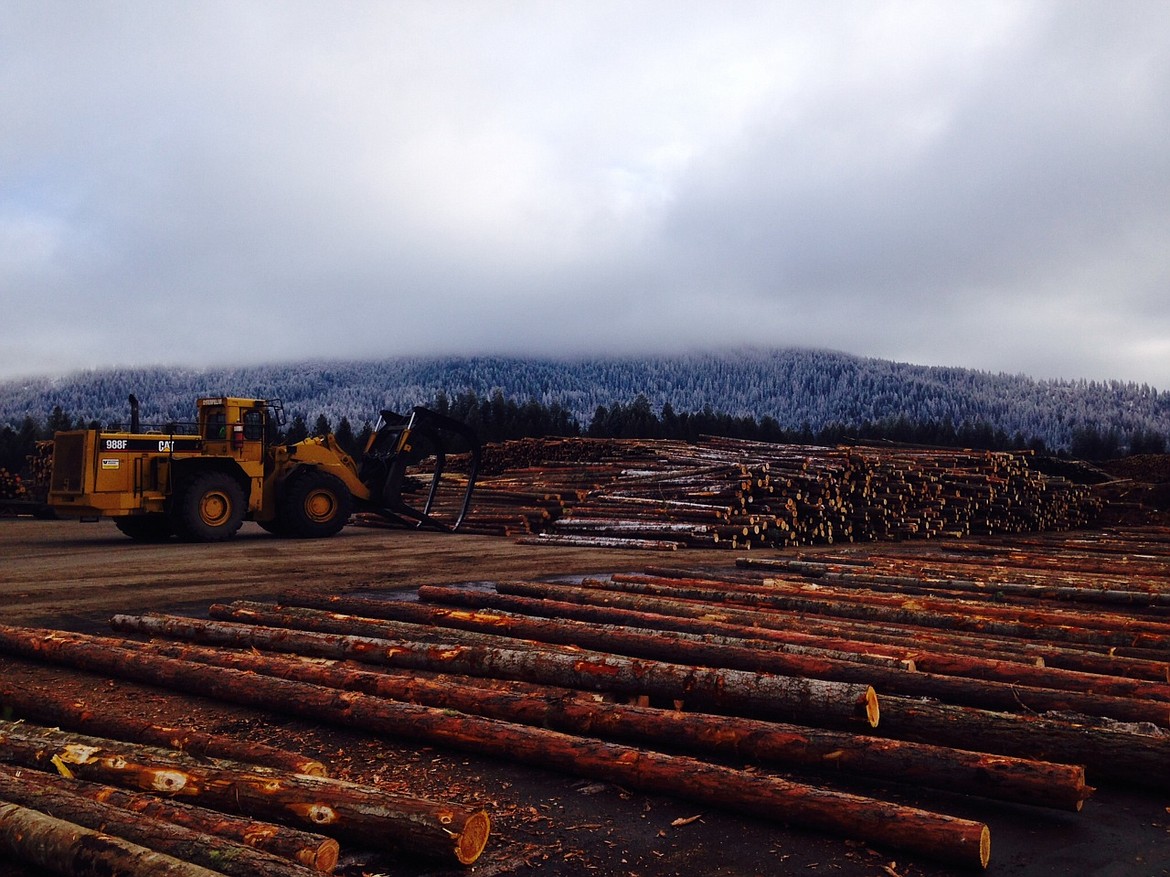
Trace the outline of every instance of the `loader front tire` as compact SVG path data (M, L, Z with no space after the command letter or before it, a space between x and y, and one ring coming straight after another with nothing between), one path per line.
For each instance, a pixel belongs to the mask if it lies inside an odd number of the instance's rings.
M114 519L115 527L125 535L136 541L147 543L155 543L167 541L173 533L171 522L166 515L160 513L143 515L118 517Z
M284 484L279 501L279 527L281 534L297 538L318 538L331 536L339 532L349 519L353 506L353 500L349 490L340 479L326 472L312 468L305 468L292 473Z
M246 503L243 491L238 481L227 473L211 471L197 474L182 483L172 499L171 522L176 534L183 540L193 542L217 542L231 538L240 529L245 513Z

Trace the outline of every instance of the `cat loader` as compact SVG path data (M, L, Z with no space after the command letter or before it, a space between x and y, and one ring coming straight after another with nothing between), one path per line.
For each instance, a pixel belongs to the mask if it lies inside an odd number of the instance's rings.
M404 527L456 531L469 511L482 451L475 433L466 425L420 406L405 415L383 410L359 460L351 457L331 434L286 445L275 439L284 414L279 401L216 396L197 400L198 420L192 433L140 431L137 400L132 395L130 432L89 429L57 432L47 502L58 516L92 520L110 516L123 533L138 541L162 541L174 535L185 541L214 542L232 538L246 519L276 535L306 538L336 535L355 511L371 512ZM469 454L467 478L453 522L436 518L432 513L453 438ZM433 457L430 483L407 472L410 466ZM422 507L409 501L407 494L426 493Z

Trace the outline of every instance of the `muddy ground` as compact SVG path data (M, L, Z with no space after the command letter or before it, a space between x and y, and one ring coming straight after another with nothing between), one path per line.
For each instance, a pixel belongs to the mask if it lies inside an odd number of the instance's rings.
M842 877L935 877L962 872L844 839L789 828L772 822L702 808L690 803L487 759L349 732L164 692L0 658L0 671L5 677L51 683L67 691L168 724L243 735L315 755L330 764L335 775L489 809L494 821L492 842L476 866L456 872L405 858L351 853L343 859L343 874L580 875L838 875ZM330 591L409 589L421 584L523 578L636 569L665 560L727 567L736 555L726 551L662 553L521 546L502 538L419 534L348 528L336 539L309 542L278 540L247 524L237 540L225 545L140 545L123 538L111 524L0 519L0 622L100 632L111 613L157 610L202 614L213 601L272 598L290 584ZM858 791L989 823L992 836L991 875L1170 875L1170 795L1118 787L1101 788L1078 815L884 785L868 785ZM41 875L0 859L0 874Z

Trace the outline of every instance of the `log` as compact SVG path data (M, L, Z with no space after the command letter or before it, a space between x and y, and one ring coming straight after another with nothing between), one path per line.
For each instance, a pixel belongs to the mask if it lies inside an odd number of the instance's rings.
M485 610L494 610L521 615L609 624L661 633L667 631L729 641L751 642L753 646L812 653L834 654L847 660L921 670L928 669L919 665L920 658L929 663L938 652L923 651L921 643L908 634L903 637L868 637L863 630L852 636L808 633L792 629L795 624L783 630L766 627L718 621L693 612L694 617L664 614L627 608L636 601L624 601L623 606L570 602L549 598L530 597L496 592L475 591L455 586L424 586L419 587L419 597L431 603ZM1019 656L1017 663L1035 663L1040 659ZM519 582L499 585L510 589ZM400 612L396 604L394 609L385 612ZM808 621L802 618L801 627Z
M269 766L309 775L326 776L325 766L319 760L257 742L201 732L190 728L163 727L135 717L110 712L106 706L93 706L81 701L70 701L46 686L31 684L26 680L19 685L0 679L0 709L10 709L13 717L23 718L42 725L54 725L100 736L167 747L193 754Z
M609 536L589 536L567 533L542 533L532 536L524 536L517 539L517 544L528 545L552 545L631 550L674 551L685 544L680 541L631 537Z
M1057 690L1077 691L1113 697L1136 698L1164 701L1170 703L1170 683L1139 680L1053 668L1021 666L1017 661L1010 662L934 652L915 651L914 656L917 668L923 672L983 679ZM638 584L665 582L701 582L697 579L667 579L618 573L613 576L613 582ZM712 573L710 578L703 580L698 592L709 588L713 594L723 595L729 587L745 587L725 582Z
M1122 658L1110 655L1022 643L1009 643L966 634L961 640L925 632L893 629L819 622L812 626L807 616L796 623L783 625L784 630L725 623L708 618L660 614L619 607L496 593L445 586L421 586L420 591L428 601L472 608L491 608L529 615L617 624L645 629L718 634L729 637L765 639L771 642L798 644L913 659L915 668L927 673L940 668L935 659L960 658L969 651L988 660L1043 666L1049 660L1060 669L1075 669L1092 674L1168 682L1168 663ZM964 674L978 679L983 672L977 663ZM803 630L825 630L824 635ZM1010 647L1019 647L1019 652L1010 652ZM623 605L636 605L631 599ZM501 582L500 587L514 589Z
M1113 781L1132 783L1162 791L1170 790L1170 735L1154 728L1081 716L1051 717L999 712L888 695L883 695L882 735L897 739L926 742L959 748L972 747L989 752L1084 765L1090 782Z
M943 564L936 561L930 562L930 577L924 572L908 575L859 574L834 568L829 564L812 565L802 561L737 558L736 565L742 569L794 572L811 579L879 591L890 591L901 594L916 593L969 598L971 594L994 597L998 600L1009 599L1022 605L1031 605L1040 600L1077 603L1091 603L1121 609L1132 607L1139 609L1155 606L1170 607L1170 593L1145 590L1128 590L1116 587L1080 587L1052 582L1032 583L955 576L939 577ZM978 566L976 570L987 575L987 566ZM904 570L908 561L900 560L897 565ZM946 564L946 568L956 568L957 564Z
M670 579L617 573L613 582L654 584L666 582L690 590L707 588L717 590L724 601L749 605L771 605L784 602L778 598L809 596L819 601L832 602L850 607L861 606L900 609L911 604L915 611L1027 625L1039 629L1099 630L1112 633L1121 632L1131 636L1149 636L1162 645L1170 640L1170 625L1163 620L1105 611L1088 612L1030 602L1016 605L1003 605L965 596L923 594L889 593L865 587L847 587L847 583L813 584L804 579L792 580L774 577L763 583L724 582L713 579Z
M188 691L378 733L428 741L662 794L669 794L710 805L819 830L831 831L967 867L987 867L990 831L983 824L850 794L783 780L778 777L711 764L685 756L674 756L536 728L419 706L222 668L128 653L118 656L120 666L155 667L170 663L168 676ZM237 777L221 778L219 783L194 771L158 770L121 758L100 758L94 753L79 759L78 770L106 782L112 775L181 795L195 787L205 793L219 786L239 796L242 807L271 802L277 793L272 775L265 775L266 787L261 791ZM49 750L40 736L25 743L10 733L0 736L0 757L33 764L49 761ZM305 777L303 781L319 788L339 781Z
M662 742L697 754L721 754L757 762L884 779L1019 803L1077 811L1093 790L1085 784L1083 768L927 745L855 736L851 733L749 719L582 700L571 691L549 688L516 693L476 689L461 682L355 669L349 663L261 655L174 643L140 644L150 654L256 672L288 679L568 732L651 745ZM85 642L102 646L96 637Z
M287 860L220 837L152 818L103 802L89 799L55 786L42 773L38 778L36 770L23 770L0 766L0 799L46 813L80 826L109 834L174 857L234 877L314 877L318 873Z
M1123 697L1114 697L1077 691L1065 691L919 672L912 673L875 666L863 668L869 682L889 693L940 698L955 703L996 710L1068 710L1133 722L1149 722L1163 727L1170 726L1170 703ZM497 588L506 592L537 596L547 595L576 601L629 606L717 621L735 620L743 623L753 621L773 627L783 626L785 619L783 615L722 608L692 600L639 597L605 589L524 582L498 582ZM854 680L859 668L844 663L823 675L811 673L816 679Z
M481 854L487 839L490 824L486 813L392 793L369 786L263 768L243 769L204 765L180 755L172 757L146 747L44 729L32 733L31 727L0 722L0 761L51 771L63 762L77 778L185 798L205 806L308 827L342 840L351 840L374 849L393 847L470 864ZM246 689L256 681L241 673L235 684Z
M939 629L989 633L1029 639L1044 639L1056 642L1165 650L1170 647L1170 624L1136 621L1115 615L1116 627L1101 627L1109 621L1093 619L1082 614L1064 613L1068 618L1082 624L1065 623L1054 613L1030 621L1018 620L983 604L974 603L951 612L938 608L922 608L916 600L895 600L884 603L860 603L816 597L802 594L760 593L737 592L728 595L725 602L739 606L801 612L860 620L877 620ZM619 585L596 579L584 583L591 587L677 599L709 600L710 593L669 584L623 582Z
M112 786L72 779L58 775L52 777L52 782L75 794L141 814L148 818L172 823L203 833L217 835L298 863L320 873L331 874L337 865L340 849L336 839L286 826L231 814Z
M0 852L12 858L67 877L225 877L222 873L189 863L99 831L84 828L33 809L0 800Z
M212 616L229 619L241 612L256 612L254 619L240 614L238 620L281 626L300 626L278 620L300 618L306 622L306 629L338 630L345 622L338 618L338 628L313 626L320 616L299 616L288 613L291 606L348 614L341 617L390 620L475 633L492 633L500 637L603 650L636 657L647 657L665 660L689 660L699 664L782 673L793 672L781 665L769 666L766 655L761 658L759 652L784 652L816 658L851 661L914 670L914 662L889 655L849 652L720 635L656 630L652 635L629 625L588 623L556 617L535 618L527 614L482 610L468 611L418 602L390 601L351 595L341 596L302 591L284 591L278 598L285 608L278 610L264 604L237 601L231 604L229 614L218 614L218 606L211 607ZM429 600L420 588L420 600Z
M1170 665L1162 656L1124 657L1121 652L1136 654L1136 650L1081 644L1070 647L972 632L957 633L893 623L881 624L871 621L859 621L804 615L799 618L799 632L793 629L796 625L790 613L783 619L781 633L795 638L816 635L847 637L858 641L893 644L901 643L932 651L915 653L920 670L930 673L930 655L944 650L949 654L970 654L1105 675L1163 682L1170 681Z
M863 682L837 682L727 669L698 667L578 650L571 654L534 648L513 649L428 643L309 632L153 614L136 616L114 615L110 622L114 629L238 647L253 647L322 657L347 658L392 666L534 681L548 684L684 701L715 711L846 724L862 723L876 727L881 713L873 687ZM0 628L0 647L5 640Z

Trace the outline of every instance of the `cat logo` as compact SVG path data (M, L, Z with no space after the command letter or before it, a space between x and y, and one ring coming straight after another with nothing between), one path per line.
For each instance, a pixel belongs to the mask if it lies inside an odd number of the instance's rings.
M101 458L101 468L104 470L120 469L120 461L116 458Z

